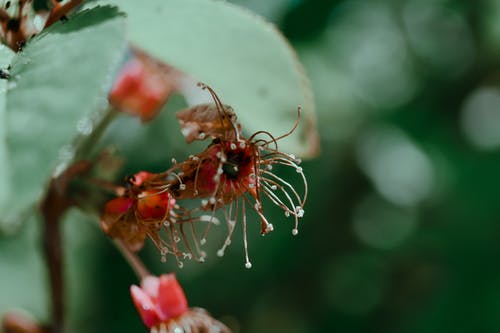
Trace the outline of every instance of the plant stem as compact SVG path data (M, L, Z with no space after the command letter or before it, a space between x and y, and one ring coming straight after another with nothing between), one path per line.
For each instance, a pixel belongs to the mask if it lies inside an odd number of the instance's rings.
M115 244L123 256L132 268L140 281L147 276L152 275L147 269L141 259L134 253L127 248L123 241L119 240L115 240Z
M43 245L45 257L48 266L51 291L52 313L52 320L51 333L62 333L64 325L64 299L63 295L64 291L63 278L63 254L61 238L60 222L67 209L74 205L74 204L67 192L68 185L73 178L88 171L91 165L86 162L77 162L72 165L62 174L57 178L52 179L46 194L41 203L40 208L43 219Z
M63 260L61 242L60 221L63 214L67 207L55 189L51 186L43 203L42 202L43 223L44 228L43 233L43 244L45 257L48 267L51 291L52 311L52 333L59 333L63 332L64 320L63 278L62 274Z
M100 119L96 122L97 124L90 134L91 135L86 136L82 136L78 138L75 144L76 148L75 159L76 161L84 159L88 159L91 152L100 138L101 138L104 132L108 127L109 125L114 119L118 113L118 112L111 107L109 107L104 113Z
M57 2L52 9L48 19L47 20L45 24L44 28L46 28L58 21L70 11L75 8L82 3L83 3L84 0L71 0L62 5L61 5Z

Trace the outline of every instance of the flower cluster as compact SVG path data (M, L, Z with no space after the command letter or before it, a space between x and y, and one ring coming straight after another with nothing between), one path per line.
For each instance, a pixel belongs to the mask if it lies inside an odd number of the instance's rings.
M205 254L199 247L205 243L208 232L213 224L219 224L216 213L220 209L228 227L228 234L217 254L221 257L230 243L237 221L242 223L245 251L245 267L250 268L246 235L247 225L247 213L253 211L261 225L260 232L264 235L273 230L273 224L265 217L263 198L283 209L285 215L294 218L293 236L298 233L298 222L304 213L304 206L307 196L307 183L299 159L278 149L278 141L292 133L298 125L299 116L294 127L286 134L276 137L265 131L259 131L246 138L232 108L224 104L210 87L200 84L201 88L210 92L215 104L202 104L176 113L182 132L188 143L198 140L210 140L208 147L200 153L191 155L187 160L177 163L164 172L156 174L141 172L130 178L123 194L107 203L102 220L103 229L109 236L124 240L132 250L139 250L147 236L153 241L163 254L171 253L182 263L179 258L194 258L204 261ZM280 167L292 168L304 185L301 195L292 184L276 174L274 170ZM181 201L199 199L197 208L187 209L181 207ZM195 221L208 224L199 238L194 226Z

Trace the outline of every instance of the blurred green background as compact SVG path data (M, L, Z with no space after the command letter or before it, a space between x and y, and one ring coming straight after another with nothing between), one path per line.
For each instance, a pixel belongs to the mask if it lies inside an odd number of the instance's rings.
M192 305L204 307L231 327L235 333L278 332L296 333L345 332L500 332L500 212L497 194L500 180L500 0L322 0L239 0L233 2L257 12L278 25L296 49L309 75L314 90L322 149L321 156L303 163L311 191L298 237L291 236L292 223L277 209L269 211L269 219L275 224L275 232L262 238L257 225L250 228L248 235L253 269L244 269L242 237L236 236L223 259L214 254L226 233L223 229L211 233L216 239L208 243L209 258L205 264L188 262L179 270L172 259L163 265L155 248L147 247L141 256L158 273L175 270ZM69 322L72 332L138 332L145 331L129 297L128 288L137 279L109 241L90 223L76 223L84 217L73 211L73 218L65 225L67 256ZM0 297L0 311L13 302L39 318L47 318L46 277L39 249L41 243L35 221L24 226L20 234L0 240L0 269L9 274L0 274L0 283L10 286Z

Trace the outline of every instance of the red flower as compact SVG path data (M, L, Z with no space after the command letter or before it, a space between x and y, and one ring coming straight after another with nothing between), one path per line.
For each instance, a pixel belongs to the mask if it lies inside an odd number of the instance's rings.
M175 204L175 200L168 191L150 191L142 189L142 184L155 175L147 172L140 172L129 178L129 187L122 197L115 198L106 203L103 216L101 220L101 225L105 233L111 237L123 240L131 251L137 251L141 249L146 237L149 236L158 246L162 243L158 234L166 222L171 221Z
M149 276L143 279L140 287L132 285L130 289L131 294L134 304L140 315L145 325L153 332L169 333L184 332L212 332L229 333L229 329L224 325L214 319L205 311L199 308L189 309L185 295L174 274L166 274L159 277Z
M121 197L115 198L106 203L101 220L102 229L109 237L122 240L131 251L140 251L147 237L151 240L160 251L162 257L162 261L166 261L166 255L171 253L175 256L179 266L183 266L181 259L189 259L194 258L200 261L204 261L206 254L199 249L198 238L195 233L195 229L191 223L196 222L216 222L216 220L208 219L204 216L198 216L192 217L190 211L178 206L169 186L158 185L165 182L163 174L157 174L141 171L132 176L128 180L128 186Z
M141 51L135 48L132 52L132 58L125 63L121 68L110 91L108 98L110 103L118 110L139 117L143 122L151 120L156 116L173 92L178 90L177 86L180 79L184 76L182 73Z
M143 279L140 288L132 284L130 291L135 305L145 325L149 328L156 326L161 323L180 316L188 310L187 300L181 287L173 274L169 274L158 277L150 276Z
M229 232L222 248L218 251L218 255L223 256L226 247L230 244L236 220L241 219L243 224L246 261L245 266L249 268L251 264L248 258L246 235L246 210L253 210L259 217L261 224L261 234L267 234L273 230L273 226L264 215L262 198L266 197L274 204L282 209L287 217L294 216L295 224L291 234L298 235L298 219L304 215L304 206L307 196L307 182L298 159L294 155L281 152L278 148L278 141L294 132L298 124L299 116L294 127L287 133L276 138L266 131L260 131L247 138L243 135L235 114L229 107L223 105L219 98L211 88L202 84L201 88L209 90L216 105L210 108L204 105L180 111L177 115L183 132L188 142L198 139L213 138L212 142L204 152L192 156L186 161L176 165L165 173L165 181L162 185L168 187L175 199L201 198L201 209L214 211L220 208L224 209ZM303 183L304 192L301 196L293 185L275 173L274 167L292 168L299 176L299 181ZM208 228L200 242L204 242Z

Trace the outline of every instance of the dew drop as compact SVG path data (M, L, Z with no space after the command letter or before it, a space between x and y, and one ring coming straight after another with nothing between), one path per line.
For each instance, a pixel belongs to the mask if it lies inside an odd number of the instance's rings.
M180 237L176 235L177 236L173 236L175 237L173 238L175 243L179 243L181 240L181 238Z
M276 185L272 185L271 188L273 190L277 190L277 186Z
M87 136L88 135L92 133L93 129L93 124L92 120L86 117L81 119L77 122L77 131L83 135Z
M298 236L298 230L299 229L296 228L292 229L292 235L296 236L297 234Z
M230 145L230 149L233 150L235 150L237 147L235 143L231 143Z
M245 142L240 142L239 146L240 146L241 149L244 149L246 146Z
M220 249L217 251L217 256L219 257L223 257L224 255L224 250Z
M252 266L251 262L247 261L245 264L245 268L249 269L253 267Z
M183 268L183 264L184 265L182 261L179 261L178 263L178 267L181 268Z
M206 244L206 238L202 238L200 241L201 246L202 245Z
M162 263L165 263L167 259L166 256L162 256L160 260Z
M183 191L184 190L186 189L186 185L184 184L180 184L179 186L179 190Z

